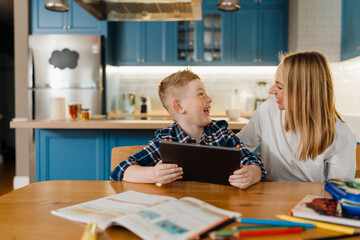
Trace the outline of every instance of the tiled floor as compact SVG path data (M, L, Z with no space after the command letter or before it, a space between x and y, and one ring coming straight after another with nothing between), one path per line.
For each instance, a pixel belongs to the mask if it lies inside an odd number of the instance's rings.
M4 161L0 162L0 196L13 190L13 179L15 175L15 160L2 160Z

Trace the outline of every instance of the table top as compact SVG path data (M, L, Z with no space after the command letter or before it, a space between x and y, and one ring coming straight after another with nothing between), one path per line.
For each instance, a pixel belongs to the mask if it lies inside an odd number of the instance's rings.
M179 181L158 187L154 184L142 184L112 181L47 181L34 183L1 196L0 201L0 239L24 239L28 240L57 239L80 239L85 228L85 224L65 219L51 214L52 210L100 198L129 190L152 194L164 195L178 198L189 196L200 199L217 207L242 213L242 217L274 219L276 214L287 214L306 194L321 195L323 183L297 183L275 182L259 183L244 191L231 186L194 182ZM103 230L98 230L98 239L139 239L135 234L121 227L116 226ZM277 235L275 239L306 239L310 238L335 236L340 234L335 232L318 229L308 229L300 234ZM274 235L264 237L250 237L241 239L274 239ZM238 225L241 223L234 223L231 225Z

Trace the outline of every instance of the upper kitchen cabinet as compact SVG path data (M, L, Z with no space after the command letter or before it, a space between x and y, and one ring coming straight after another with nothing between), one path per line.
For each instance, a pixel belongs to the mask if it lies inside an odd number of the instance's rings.
M231 42L233 51L232 65L278 65L278 52L287 52L287 14L288 8L287 1L283 0L248 0L244 1L241 1L241 9L233 13L233 33L234 35Z
M171 53L164 48L171 46L171 45L168 41L170 33L168 34L171 28L174 28L174 22L154 21L149 22L127 21L121 21L119 22L109 22L108 27L108 46L107 63L113 65L162 65L167 64L168 56Z
M56 12L45 9L44 5L47 0L31 0L31 34L84 34L101 35L105 35L107 31L107 21L100 21L96 19L75 3L71 1L68 1L70 9L70 11L66 12Z
M217 1L211 0L205 0L202 5L203 11L203 21L179 21L177 24L177 31L172 35L176 38L175 40L176 44L175 63L182 65L221 65L225 64L228 58L227 53L224 48L227 37L231 32L230 26L226 23L229 23L231 14L222 12L216 9L216 5Z
M344 60L355 57L360 56L360 29L359 25L360 21L360 0L343 0L342 5L343 10L342 11L342 40L341 47L342 51L341 56L341 60Z

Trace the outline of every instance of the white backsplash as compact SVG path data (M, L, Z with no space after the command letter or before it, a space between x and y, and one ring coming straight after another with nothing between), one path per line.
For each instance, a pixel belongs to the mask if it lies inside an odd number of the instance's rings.
M256 95L257 86L257 82L262 81L267 82L268 89L273 84L276 67L191 67L192 71L198 75L205 83L209 95L213 98L212 110L224 110L230 106L230 96L236 88L240 92L247 92ZM152 109L163 109L157 93L157 88L162 79L174 72L185 69L183 66L179 67L119 67L107 66L107 83L106 87L107 95L107 111L121 109L121 94L131 92L136 93L137 109L140 103L139 96L149 96L151 100ZM333 71L336 103L337 108L341 114L349 114L360 113L360 57L343 62L330 63Z

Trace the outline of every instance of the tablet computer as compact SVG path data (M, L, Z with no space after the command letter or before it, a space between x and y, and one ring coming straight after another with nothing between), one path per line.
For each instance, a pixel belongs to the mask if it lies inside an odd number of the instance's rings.
M203 182L227 185L231 185L228 180L230 175L232 175L234 171L240 169L240 164L241 154L239 149L235 148L204 145L164 141L159 142L161 157L164 163L174 163L183 168L183 176L182 180Z

